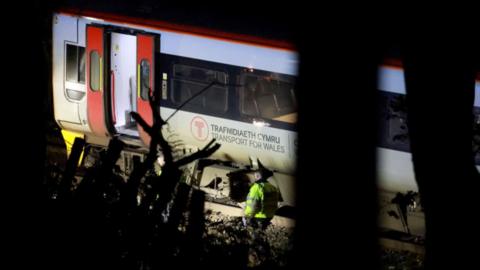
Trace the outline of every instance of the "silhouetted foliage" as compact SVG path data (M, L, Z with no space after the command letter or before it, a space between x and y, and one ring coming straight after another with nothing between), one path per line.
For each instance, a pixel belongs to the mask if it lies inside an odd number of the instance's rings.
M127 182L117 172L116 163L125 144L116 137L112 138L107 149L100 153L100 159L89 168L79 183L75 185L75 174L82 149L85 143L83 139L76 139L63 174L51 166L46 182L49 187L45 190L49 192L47 210L54 219L50 220L53 225L62 224L50 231L58 242L59 257L53 255L52 266L83 269L89 268L116 269L157 269L173 264L186 266L199 260L199 249L203 231L203 204L205 196L202 191L192 189L189 185L180 182L182 172L180 167L198 159L208 157L221 146L213 140L202 149L191 155L174 160L171 147L160 132L165 123L159 113L159 99L150 96L154 122L152 126L148 126L139 114L131 113L135 119L151 137L150 150L142 163L137 161ZM160 176L153 174L153 165L160 154L164 157L165 163ZM179 226L186 226L186 231L179 230Z

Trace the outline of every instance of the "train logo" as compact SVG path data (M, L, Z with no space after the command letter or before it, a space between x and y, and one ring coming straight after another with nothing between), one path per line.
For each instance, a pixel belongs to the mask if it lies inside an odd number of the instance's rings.
M202 118L198 116L197 116L192 119L191 124L191 132L194 138L200 141L205 141L207 138L209 134L208 125L206 121Z

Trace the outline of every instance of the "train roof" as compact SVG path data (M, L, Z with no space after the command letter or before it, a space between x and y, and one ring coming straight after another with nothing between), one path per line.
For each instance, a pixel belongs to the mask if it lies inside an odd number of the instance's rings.
M295 44L292 37L292 30L293 26L284 19L279 19L280 15L266 17L261 15L263 9L257 10L253 9L244 14L240 14L247 8L241 8L234 12L229 12L219 9L194 8L190 10L176 7L165 7L152 3L144 5L121 1L113 6L107 5L101 1L92 5L84 4L79 7L79 5L71 4L56 8L54 11L65 14L97 18L110 21L126 23L159 29L179 32L248 44L292 51L296 50Z

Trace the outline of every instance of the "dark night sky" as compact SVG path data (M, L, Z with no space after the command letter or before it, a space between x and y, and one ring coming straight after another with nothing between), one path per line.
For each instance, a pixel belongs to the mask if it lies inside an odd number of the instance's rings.
M136 17L161 20L175 23L191 25L226 31L259 36L266 38L282 40L293 40L293 30L295 21L297 7L280 1L276 3L264 3L251 1L225 2L216 1L212 2L183 4L165 1L142 0L140 1L113 1L105 0L101 1L69 0L65 0L62 5L81 9L111 12Z

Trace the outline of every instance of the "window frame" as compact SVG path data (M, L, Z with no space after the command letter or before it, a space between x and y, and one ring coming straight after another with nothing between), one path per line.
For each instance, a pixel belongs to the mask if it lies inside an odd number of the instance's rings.
M75 83L85 85L86 83L86 63L85 59L82 65L81 59L81 55L85 56L86 58L86 49L85 47L70 43L65 43L65 58L64 56L65 62L64 61L65 71L65 81L69 82L70 83ZM76 78L73 80L68 76L70 67L71 69L72 65L73 64L68 61L70 59L68 58L69 52L73 49L74 49L76 58L75 59L75 63L74 65ZM81 66L84 66L83 67L83 77L80 72L81 68ZM83 53L80 53L80 50L83 50Z
M101 85L102 83L101 76L102 78L102 70L101 72L102 66L102 60L100 56L100 54L98 50L92 50L88 56L90 61L89 62L89 88L94 92L96 92L101 91L102 87ZM98 58L95 62L97 62L98 72L96 72L98 79L96 83L98 87L94 88L92 84L93 80L92 80L94 72L92 70L93 64L94 62L92 57L95 53Z
M194 111L203 113L208 112L215 114L223 114L227 112L229 108L229 87L227 86L229 78L230 77L228 71L215 68L206 67L201 65L190 64L184 63L172 63L171 70L172 74L170 76L171 80L170 95L170 99L173 104L177 105L181 105L185 100L179 100L176 98L175 87L175 83L185 83L197 85L202 89L210 84L212 82L207 80L203 81L197 80L193 78L184 76L175 76L177 66L183 66L189 68L215 72L215 78L217 81L221 73L225 79L225 86L219 85L214 85L209 89L204 92L196 98L202 98L202 105L198 105L196 104L192 106L192 103L186 105L186 109ZM208 102L205 98L205 93L214 88L219 88L224 90L225 94L223 100L222 98L223 105L222 109L213 111L208 109ZM188 97L189 98L196 94L196 92Z
M277 115L273 117L266 117L262 116L261 112L256 104L255 115L250 114L245 111L245 99L246 95L245 91L246 85L245 85L248 77L254 77L257 81L264 78L268 76L272 77L272 80L279 82L291 84L295 90L295 78L286 75L274 73L265 72L261 72L248 70L244 70L240 72L238 81L240 82L240 86L237 88L239 93L238 97L240 102L238 104L239 108L239 112L242 117L255 118L263 119L269 121L275 121L287 123L291 122L275 119L283 115ZM298 107L296 95L294 90L292 94L291 90L289 94L296 110L288 114L298 113ZM277 113L281 111L279 104L278 98L276 93L272 91L273 97L275 102L274 106Z
M140 98L145 101L149 101L151 82L151 65L149 59L143 58L140 62L140 69L139 73L140 77ZM145 79L143 78L144 72L144 63L147 63L148 71L148 78L147 76L148 87L145 87Z

